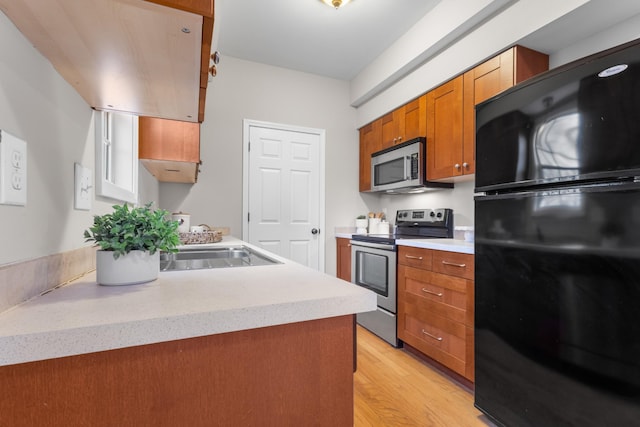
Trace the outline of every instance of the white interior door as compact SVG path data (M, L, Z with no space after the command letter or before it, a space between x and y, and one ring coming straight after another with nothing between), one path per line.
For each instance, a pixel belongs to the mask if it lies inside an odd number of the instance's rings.
M243 239L253 244L284 257L318 270L323 269L324 261L323 257L324 249L322 229L324 204L322 179L321 174L324 131L255 122L245 122L246 158L245 169L248 169L248 180L245 179L245 226L243 230Z

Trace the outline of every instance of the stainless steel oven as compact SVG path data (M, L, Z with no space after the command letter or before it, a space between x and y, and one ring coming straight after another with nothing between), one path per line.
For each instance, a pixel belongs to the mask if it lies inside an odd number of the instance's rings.
M378 307L376 311L357 314L358 322L394 346L398 346L396 326L397 298L396 272L397 264L397 252L395 244L366 242L362 241L351 240L352 272L352 282L357 285L371 290L377 294Z
M357 314L357 322L395 347L402 345L397 336L397 252L396 239L434 238L453 237L453 211L449 209L421 209L419 210L400 210L396 212L395 234L353 235L351 240L352 282L357 285L371 290L377 294L377 311Z

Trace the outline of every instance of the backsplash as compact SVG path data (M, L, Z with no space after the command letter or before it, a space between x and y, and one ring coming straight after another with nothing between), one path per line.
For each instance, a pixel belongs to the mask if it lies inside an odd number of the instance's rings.
M0 312L7 310L44 292L81 276L95 269L95 255L96 247L89 246L70 251L6 265L0 267Z

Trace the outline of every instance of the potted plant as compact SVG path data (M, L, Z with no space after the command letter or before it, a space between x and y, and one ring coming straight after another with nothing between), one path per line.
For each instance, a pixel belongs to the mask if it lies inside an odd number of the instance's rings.
M94 216L94 225L84 232L85 241L92 241L101 247L96 254L96 268L97 282L102 285L122 285L142 283L154 280L158 277L159 269L159 251L176 252L179 244L178 222L167 219L168 212L163 210L151 210L151 202L142 207L129 208L126 203L122 205L113 205L113 212L100 216Z

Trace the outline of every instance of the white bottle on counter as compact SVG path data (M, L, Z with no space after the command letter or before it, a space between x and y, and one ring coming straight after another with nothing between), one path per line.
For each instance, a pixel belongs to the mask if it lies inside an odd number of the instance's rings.
M389 234L390 232L390 223L384 220L377 224L377 234L383 234L381 235Z

